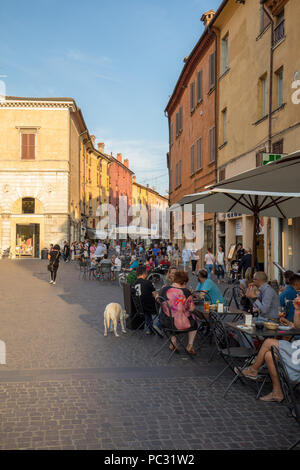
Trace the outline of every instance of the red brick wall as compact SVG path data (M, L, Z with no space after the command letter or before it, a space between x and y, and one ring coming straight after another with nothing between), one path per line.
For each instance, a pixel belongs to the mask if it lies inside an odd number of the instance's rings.
M132 173L123 165L113 160L109 167L110 193L109 202L115 207L117 220L116 219L117 226L119 223L119 196L127 196L127 203L129 208L132 204ZM127 224L131 222L127 219Z

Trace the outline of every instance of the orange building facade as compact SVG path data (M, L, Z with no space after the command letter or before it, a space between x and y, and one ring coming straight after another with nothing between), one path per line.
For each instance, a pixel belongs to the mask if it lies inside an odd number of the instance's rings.
M216 36L208 27L209 22L213 16L213 12L208 12L201 17L206 27L202 36L189 56L184 59L185 64L174 90L165 110L167 114L169 123L169 151L167 157L168 161L170 205L175 204L187 194L203 191L205 187L216 182L216 64ZM206 213L204 225L204 243L201 256L204 256L207 247L215 248L216 230L215 215ZM185 242L184 237L179 243L183 246Z

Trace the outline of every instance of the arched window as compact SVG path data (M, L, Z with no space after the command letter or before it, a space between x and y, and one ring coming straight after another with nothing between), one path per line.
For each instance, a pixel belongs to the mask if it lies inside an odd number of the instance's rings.
M22 198L22 213L26 214L30 214L35 213L35 199L33 198Z

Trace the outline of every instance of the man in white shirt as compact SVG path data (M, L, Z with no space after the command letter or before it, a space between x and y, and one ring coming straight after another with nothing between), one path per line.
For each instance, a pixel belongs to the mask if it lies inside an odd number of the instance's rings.
M103 258L103 257L106 252L106 248L103 243L99 242L96 249L95 254L94 256L96 260Z

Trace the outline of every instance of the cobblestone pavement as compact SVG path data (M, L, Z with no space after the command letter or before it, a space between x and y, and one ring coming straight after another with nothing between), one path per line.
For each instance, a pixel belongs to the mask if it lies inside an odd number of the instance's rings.
M10 261L3 259L0 263L1 312L0 339L5 341L7 350L6 365L0 365L0 449L253 449L285 449L297 438L299 431L297 425L287 414L286 408L277 404L265 404L255 400L255 390L236 383L225 400L221 397L233 375L228 374L210 388L210 381L224 366L218 358L208 364L210 348L203 348L194 360L178 354L167 365L168 351L164 351L154 359L152 354L162 345L159 337L142 337L128 333L117 338L103 335L103 312L106 304L112 301L122 302L122 293L118 286L105 282L80 280L76 265L61 263L56 286L48 284L47 261L35 260Z

